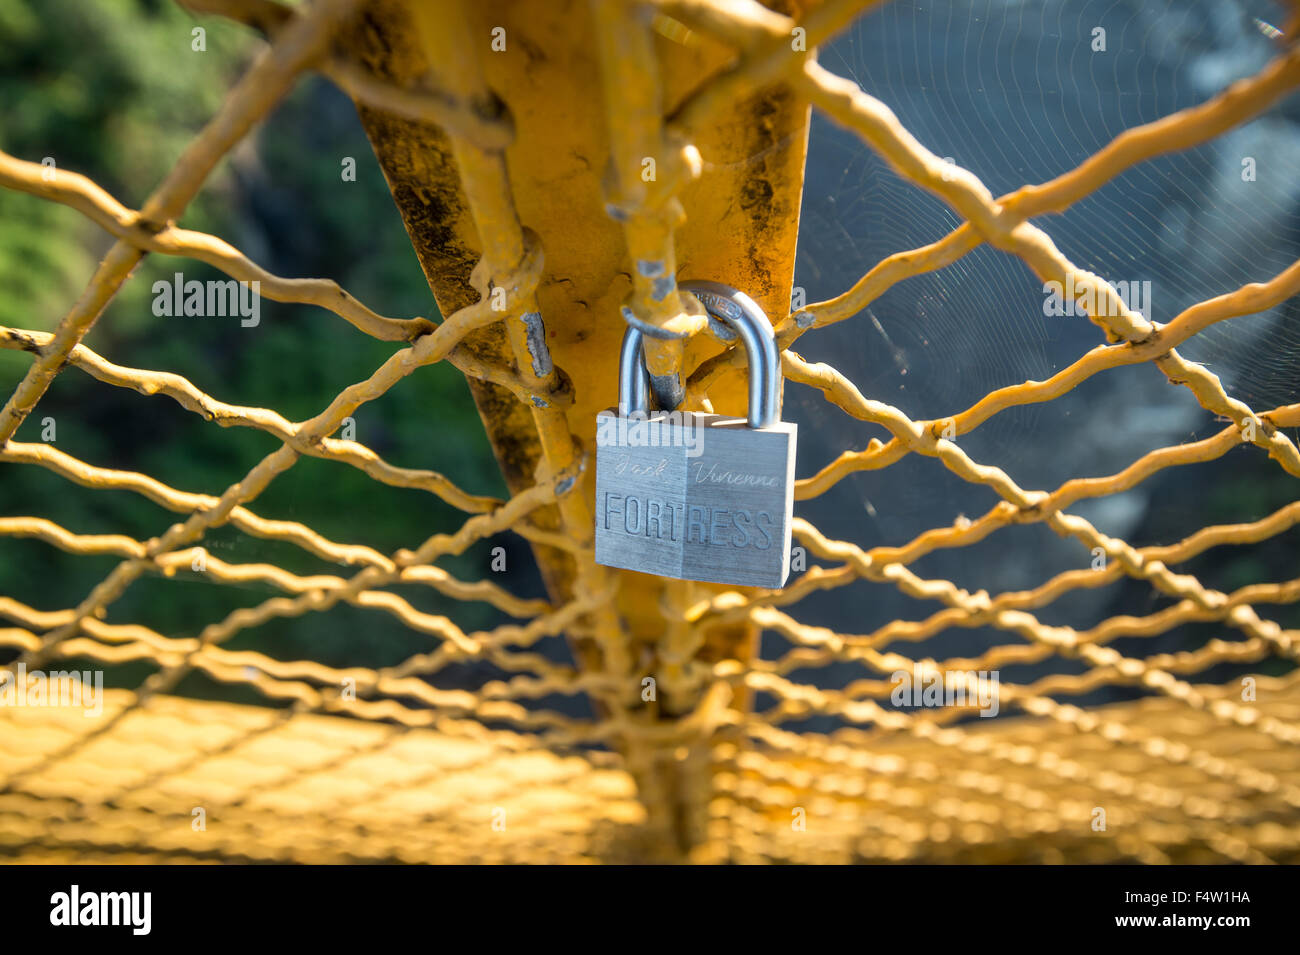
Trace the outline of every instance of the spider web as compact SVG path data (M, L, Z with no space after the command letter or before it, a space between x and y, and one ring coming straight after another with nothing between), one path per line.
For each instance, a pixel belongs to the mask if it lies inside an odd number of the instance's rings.
M1205 101L1277 54L1267 27L1282 18L1276 4L1174 2L921 3L904 0L868 13L819 54L822 63L885 102L923 145L978 175L997 196L1068 171L1127 129ZM1035 220L1078 267L1134 289L1128 304L1158 322L1168 322L1189 305L1272 276L1300 257L1300 106L1292 96L1258 119L1194 149L1140 163L1064 213ZM1084 314L1046 315L1044 286L1019 259L984 245L946 268L898 283L854 318L804 337L797 347L808 360L832 362L868 396L895 405L914 418L941 418L1006 385L1050 376L1105 339ZM1010 409L960 440L975 459L994 461L1023 486L1052 490L1071 478L1115 473L1154 448L1206 436L1222 427L1185 389L1174 388L1152 367L1108 371L1054 402ZM795 280L811 303L836 296L887 255L936 241L962 223L947 205L905 180L853 136L814 111ZM934 523L982 514L997 499L923 460L913 458L881 472L862 472L799 510L812 521L867 545L905 542ZM1258 408L1300 401L1300 317L1293 303L1215 326L1180 350L1219 375L1228 391ZM1089 553L1039 527L1015 528L997 542L924 558L917 567L973 587L1014 589L1089 562ZM1185 468L1129 492L1079 504L1075 510L1112 535L1183 535L1205 522L1186 495L1207 473ZM843 415L812 390L787 386L787 418L800 420L800 476L885 433ZM813 597L807 610L830 626L858 631L909 609L883 593L877 602L850 608ZM1125 600L1125 589L1082 594L1072 607L1080 620ZM1233 478L1246 485L1261 478L1250 466ZM941 637L926 652L955 652Z
M1276 51L1266 26L1281 19L1277 6L1266 3L1014 2L979 0L973 3L891 3L862 18L820 54L823 62L884 101L927 148L976 173L996 195L1066 172L1126 129L1203 101L1262 66ZM1068 258L1114 283L1129 282L1150 293L1128 304L1165 323L1189 305L1275 274L1300 256L1300 108L1293 97L1263 117L1193 150L1138 165L1062 215L1038 219ZM983 247L943 270L901 282L857 317L804 340L806 358L833 361L866 393L922 417L940 417L1003 385L1048 376L1104 339L1084 315L1047 316L1042 285L1017 258ZM961 223L949 207L903 180L849 134L817 115L812 130L796 280L811 302L834 296L890 253L934 242ZM1055 406L1032 406L1001 415L964 440L1036 485L1122 466L1162 440L1184 440L1215 424L1195 403L1145 368L1107 378L1105 390L1130 406L1137 397L1142 416L1116 432L1102 388L1080 390ZM1182 351L1220 375L1229 391L1262 408L1295 401L1300 392L1300 318L1292 305L1213 327ZM791 388L788 401L824 432L815 467L846 446L862 447L873 433L837 417L814 396ZM901 509L927 510L938 491L925 481L902 490ZM1075 451L1062 447L1058 429L1070 428Z

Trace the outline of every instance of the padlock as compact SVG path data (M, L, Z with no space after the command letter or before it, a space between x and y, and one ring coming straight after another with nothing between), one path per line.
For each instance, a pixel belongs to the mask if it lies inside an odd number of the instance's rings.
M709 314L734 331L745 347L748 362L749 402L747 419L693 412L649 410L649 392L640 329L628 327L621 350L619 407L597 413L595 560L602 565L681 579L770 588L784 586L789 569L797 425L780 421L780 359L771 324L762 309L743 292L709 281L680 282L680 288L697 296Z

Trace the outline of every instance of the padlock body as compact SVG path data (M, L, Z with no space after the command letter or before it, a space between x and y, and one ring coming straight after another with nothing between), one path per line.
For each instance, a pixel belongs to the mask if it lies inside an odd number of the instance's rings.
M659 412L622 418L613 410L598 414L597 429L595 559L603 565L681 579L770 588L782 587L788 577L797 425L781 422L770 428L751 429L743 418L690 412Z

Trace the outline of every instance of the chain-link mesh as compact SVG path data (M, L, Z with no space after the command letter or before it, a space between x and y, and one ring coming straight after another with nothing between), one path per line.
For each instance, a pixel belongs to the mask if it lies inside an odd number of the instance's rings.
M5 467L40 467L93 493L119 488L184 516L153 539L79 533L37 516L0 518L0 534L36 538L70 553L121 559L77 607L52 611L0 596L0 645L18 651L8 678L75 658L156 668L137 691L111 691L95 723L63 708L0 708L0 848L26 860L631 860L680 855L699 861L928 859L977 860L1295 861L1300 858L1300 696L1296 637L1256 609L1300 598L1300 578L1217 591L1173 568L1214 547L1250 545L1287 532L1300 518L1300 501L1254 523L1207 527L1177 543L1136 549L1067 510L1077 502L1127 491L1160 470L1214 460L1248 443L1300 478L1300 453L1285 429L1300 426L1300 405L1252 410L1176 347L1212 324L1271 308L1300 291L1300 265L1198 304L1162 325L1128 308L1114 287L1072 264L1031 217L1065 209L1137 163L1204 142L1266 110L1300 82L1300 49L1284 49L1266 69L1201 105L1127 131L1066 175L995 198L976 176L929 153L882 103L790 46L795 22L756 4L666 0L654 12L731 46L738 58L663 119L643 7L612 0L594 3L622 226L631 258L672 264L678 192L694 173L689 133L742 97L778 82L857 135L912 183L944 200L965 222L937 243L886 257L840 297L803 308L776 323L786 380L817 388L837 407L892 434L797 481L796 500L819 496L850 474L921 454L1003 499L982 516L925 532L903 546L862 549L795 517L795 542L822 561L771 593L671 584L662 602L659 690L689 704L672 717L645 714L642 663L631 651L619 613L620 591L637 583L592 562L589 435L573 436L563 408L582 375L534 362L523 315L536 314L544 250L515 214L504 159L511 123L489 103L472 51L439 5L413 5L416 28L448 76L438 89L399 89L330 52L358 3L324 0L294 11L269 2L188 3L245 20L274 39L140 211L127 208L87 178L0 154L0 184L77 208L116 238L84 293L52 333L3 327L0 342L35 359L0 414ZM310 67L326 74L368 108L440 125L450 136L483 249L476 275L484 299L434 322L380 316L331 282L273 276L223 240L174 225L219 160ZM1040 279L1089 291L1090 317L1107 339L1050 378L997 389L970 408L919 421L861 392L833 366L807 362L791 348L803 334L852 317L901 280L945 267L983 243L1020 257ZM176 374L115 365L80 342L146 253L195 258L279 301L321 306L374 338L409 344L307 421L219 400ZM1028 489L964 451L960 438L1006 409L1054 399L1095 375L1148 361L1226 423L1209 439L1153 450L1112 476L1072 480L1053 490ZM261 429L282 444L218 496L195 493L13 438L58 373L72 366L106 384L172 400L212 423ZM333 437L346 418L421 367L444 360L527 401L543 454L536 485L504 501L466 491L435 471L398 467L359 442ZM255 512L256 497L305 454L359 469L381 484L426 491L470 515L459 529L389 555ZM224 647L238 633L276 619L326 612L340 603L386 612L429 639L429 649L387 669L340 668ZM1024 523L1042 523L1101 559L1022 591L989 595L915 573L917 560ZM182 638L107 620L106 610L139 578L181 571L282 592ZM491 582L458 580L436 562L504 531L573 559L572 593L547 601L520 598ZM782 609L815 592L878 585L943 606L930 616L852 635L804 624ZM1046 624L1033 613L1078 589L1103 587L1127 576L1174 600L1155 614L1108 618L1085 630ZM225 523L253 536L287 543L348 572L299 575L270 564L229 564L202 547L206 532ZM424 585L453 600L485 602L520 622L475 633L415 608L393 586ZM973 674L1055 658L1079 660L1078 671L998 687L1005 718L977 720ZM705 331L702 313L636 272L630 310L674 334ZM955 681L971 692L964 705L908 711L889 704L898 670ZM704 652L708 632L731 623L781 635L794 649L772 659ZM1123 656L1111 643L1209 621L1232 633L1183 652ZM996 627L1007 640L971 658L932 660L923 642L951 628ZM168 693L192 670L263 695L266 707L195 701ZM810 52L870 3L828 0L800 21ZM514 675L470 691L437 689L429 678L450 666L478 659ZM490 365L458 348L468 334L496 323L506 326L514 362ZM729 348L680 378L695 401L744 359ZM648 339L647 364L658 377L683 372L680 338ZM1282 676L1198 683L1213 666L1283 661ZM558 664L532 647L559 634L588 638L598 651ZM1149 691L1135 702L1084 708L1068 700L1109 684ZM833 662L858 666L867 675L837 690L806 681ZM538 701L586 694L593 717L568 716ZM637 181L638 157L668 153L652 189ZM825 734L799 731L809 717L832 717L842 728ZM677 785L662 785L663 763L680 763ZM508 290L506 311L492 308L490 289ZM558 530L535 517L557 505ZM915 656L885 648L915 642Z

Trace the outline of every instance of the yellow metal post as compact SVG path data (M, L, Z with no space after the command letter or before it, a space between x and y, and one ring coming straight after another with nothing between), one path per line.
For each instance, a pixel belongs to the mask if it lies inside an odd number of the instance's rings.
M594 451L595 413L616 403L617 357L627 310L676 334L703 330L702 310L674 287L677 278L709 278L744 289L775 318L786 313L790 293L807 131L807 107L781 88L750 96L721 122L690 131L693 145L667 135L663 118L695 83L727 67L731 53L650 6L615 2L415 4L378 0L367 13L368 32L352 42L370 68L404 86L431 73L446 90L488 112L504 106L516 132L509 148L496 152L448 138L438 129L361 107L362 117L443 314L478 300L470 272L481 257L491 272L511 268L523 254L524 229L535 229L546 264L537 292L504 325L479 332L463 346L481 361L510 366L542 396L561 387L572 392L568 404L529 407L503 387L471 379L475 398L511 490L530 487L538 471ZM575 629L575 646L584 667L608 674L615 688L602 704L627 709L628 726L683 718L706 702L715 711L730 700L729 687L709 688L703 674L713 659L751 656L756 632L747 622L698 627L689 617L691 605L719 589L597 568L588 552L577 557L537 545L538 561L555 600L569 599L580 587L612 586L610 612ZM620 739L657 829L671 829L675 846L686 852L704 840L708 793L684 791L708 785L708 720L691 724L670 741L641 745L634 730ZM690 338L651 339L647 357L653 372L677 382L721 345L705 332ZM586 542L591 534L592 469L548 524ZM706 395L686 395L686 405L736 413L745 407L744 377L718 379ZM657 682L656 699L642 700L645 677Z

